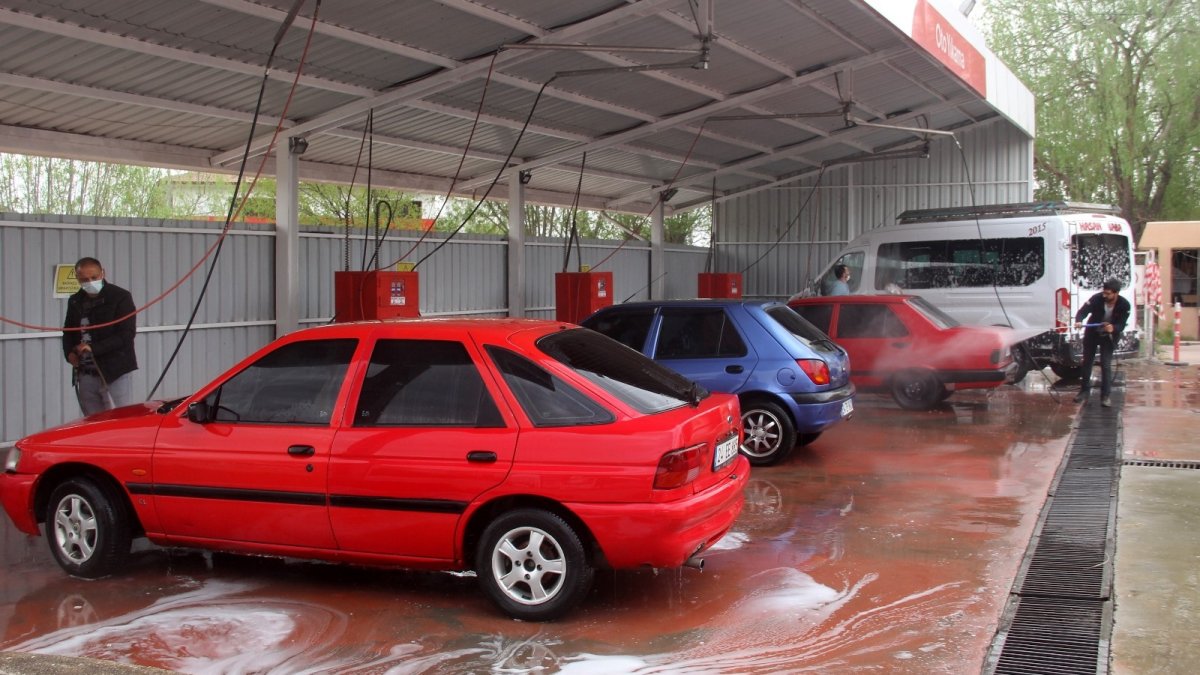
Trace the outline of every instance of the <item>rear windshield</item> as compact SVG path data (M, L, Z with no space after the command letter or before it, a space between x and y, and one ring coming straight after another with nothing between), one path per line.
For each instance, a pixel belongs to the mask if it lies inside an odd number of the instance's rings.
M836 347L827 335L791 308L784 306L775 306L766 309L766 313L790 333L815 351L836 351Z
M708 392L698 385L630 348L588 328L556 332L538 340L537 345L544 353L567 366L618 399L642 413L650 414L676 408L689 403L697 402L708 396Z
M1131 282L1131 257L1129 240L1125 235L1115 234L1077 234L1072 237L1071 258L1072 282L1085 289L1100 289L1106 279L1115 278L1121 282L1123 288L1128 288Z
M933 324L942 329L948 329L960 325L958 321L933 305L923 298L914 296L908 300L908 304L932 322Z

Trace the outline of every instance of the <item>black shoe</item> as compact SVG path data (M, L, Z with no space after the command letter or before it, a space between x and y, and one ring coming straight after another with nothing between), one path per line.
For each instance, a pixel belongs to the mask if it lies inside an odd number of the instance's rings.
M1104 396L1101 403L1102 407L1108 408L1112 407L1112 401L1110 396Z
M1089 397L1089 392L1079 392L1074 398L1074 403L1084 403Z

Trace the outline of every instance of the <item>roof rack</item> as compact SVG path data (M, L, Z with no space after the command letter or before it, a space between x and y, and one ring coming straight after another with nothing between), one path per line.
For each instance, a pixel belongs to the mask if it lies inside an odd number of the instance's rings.
M1117 216L1118 211L1114 206L1075 202L1055 201L982 205L929 209L907 210L897 216L897 224L959 220L975 218L1018 217L1025 216L1070 213L1100 213Z

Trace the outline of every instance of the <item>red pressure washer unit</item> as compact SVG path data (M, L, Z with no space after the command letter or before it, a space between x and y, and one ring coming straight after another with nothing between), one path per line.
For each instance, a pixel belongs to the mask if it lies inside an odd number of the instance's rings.
M419 284L417 271L391 271L373 270L369 271L335 271L335 321L339 323L353 321L419 317Z
M743 297L743 282L741 273L711 273L706 272L698 274L698 298L714 298L737 299Z
M599 272L589 271L587 272L560 272L555 275L556 320L571 323L578 323L597 310L613 305L613 275L611 271Z

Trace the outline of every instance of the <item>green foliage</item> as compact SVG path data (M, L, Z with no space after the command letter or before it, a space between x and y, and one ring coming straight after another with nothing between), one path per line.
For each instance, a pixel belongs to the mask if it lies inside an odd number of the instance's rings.
M1200 182L1195 175L1200 155L1200 11L1196 0L989 0L983 22L993 50L1024 80L1037 98L1037 132L1036 151L1037 197L1117 204L1139 235L1145 222L1166 217L1193 218L1200 216Z
M486 201L480 204L472 200L452 198L438 219L435 229L441 231L453 231L469 216L469 220L462 231L479 233L502 234L508 230L508 207L505 201ZM650 239L651 218L643 215L594 211L577 208L574 212L575 221L580 237L584 239L618 240L632 238ZM572 208L526 203L525 211L526 234L530 236L567 238L570 232ZM709 209L704 208L675 214L664 219L664 239L666 243L692 244L700 236L706 236L711 222Z
M0 211L98 216L224 220L229 210L235 178L231 176L102 163L0 154ZM491 200L482 202L454 197L442 206L442 196L424 197L429 203L414 195L396 190L372 188L369 205L366 187L303 182L299 185L298 204L300 223L339 226L349 223L352 228L385 229L391 216L391 231L422 229L422 216L437 217L434 230L449 233L465 221L464 232L502 234L508 231L507 202ZM650 218L643 215L602 212L529 203L525 208L526 233L531 236L565 238L570 234L572 214L581 239L650 239ZM274 222L276 214L276 180L265 176L252 185L249 178L242 183L240 195L250 194L238 217L240 221ZM708 208L679 213L664 219L665 243L692 243L707 234L711 222Z
M0 211L27 213L45 213L121 217L167 218L172 214L172 206L161 180L169 173L162 169L22 155L0 154Z

